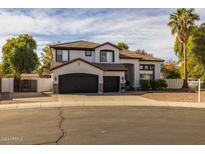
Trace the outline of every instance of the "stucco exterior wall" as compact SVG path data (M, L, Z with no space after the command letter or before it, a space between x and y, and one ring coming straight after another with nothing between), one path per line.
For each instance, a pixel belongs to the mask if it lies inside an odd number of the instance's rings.
M12 92L10 93L14 92L14 85L13 87L14 83L14 78L2 78L2 86L1 84L2 87L1 88L2 92Z
M92 51L92 56L85 56L85 50L69 50L69 60L73 60L79 58L83 59L89 62L95 62L95 53L96 52ZM53 57L53 67L55 67L62 64L64 63L58 62L56 60L56 50L54 49L52 49Z
M46 92L51 91L52 91L52 82L51 78L38 78L37 81L37 92L43 92L48 91Z
M89 62L94 62L95 60L95 53L96 52L92 51L92 56L85 56L85 50L69 50L70 58L70 60L73 60L79 58L83 59Z
M95 49L95 61L96 63L100 63L100 50L113 50L114 52L114 63L119 63L119 49L109 44L105 44L105 45L99 47Z
M146 61L140 61L139 64L154 64L155 66L155 79L160 79L161 66L162 62Z

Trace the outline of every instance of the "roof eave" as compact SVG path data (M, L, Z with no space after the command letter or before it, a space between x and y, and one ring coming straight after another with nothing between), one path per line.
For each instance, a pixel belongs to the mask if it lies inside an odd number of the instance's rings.
M95 49L104 45L108 44L120 50L120 48L115 45L114 44L109 42L105 42L105 43L100 44L95 47Z
M120 57L120 59L136 59L140 60L142 58L132 57Z
M66 63L60 65L55 67L51 68L51 72L52 71L56 69L60 68L64 66L72 63L79 60L84 62L92 66L104 71L104 69L93 64L87 61L80 58L76 58L78 59L75 59Z
M155 59L157 60L152 59L154 60L149 60L138 57L120 57L120 59L138 59L140 61L149 61L160 62L164 62L166 60L160 59Z
M166 60L146 60L142 59L139 61L146 61L159 62L164 62Z
M78 47L59 47L53 46L50 48L57 49L61 49L74 50L89 50L94 51L94 48L90 48Z

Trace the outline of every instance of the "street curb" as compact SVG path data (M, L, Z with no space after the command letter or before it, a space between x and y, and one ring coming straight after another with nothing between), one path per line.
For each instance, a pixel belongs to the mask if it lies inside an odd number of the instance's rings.
M171 102L153 101L149 101L151 102L145 101L146 102L142 101L141 102L137 101L117 102L111 102L113 101L108 102L104 101L105 102L97 102L89 101L91 102L86 101L82 102L53 102L52 103L48 102L49 103L44 102L32 103L12 104L1 104L0 106L0 110L6 110L19 109L23 109L42 108L46 108L65 107L75 107L80 106L78 107L94 106L98 107L103 106L101 107L110 106L144 106L149 107L147 106L166 107L176 107L195 108L205 108L205 103L199 103L181 102Z

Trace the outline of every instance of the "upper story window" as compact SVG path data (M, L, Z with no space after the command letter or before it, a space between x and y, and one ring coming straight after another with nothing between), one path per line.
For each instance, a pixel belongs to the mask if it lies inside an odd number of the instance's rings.
M69 51L67 50L56 50L56 61L59 62L68 62L69 60Z
M92 56L92 51L85 51L85 56Z
M106 51L108 50L102 50L104 51L100 51L100 62L114 62L114 51L108 51L110 50Z

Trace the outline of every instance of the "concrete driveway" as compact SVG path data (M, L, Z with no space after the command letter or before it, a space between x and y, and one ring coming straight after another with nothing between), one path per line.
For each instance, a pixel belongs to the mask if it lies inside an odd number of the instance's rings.
M18 106L44 106L52 107L52 106L56 107L67 106L95 106L114 105L133 105L137 103L156 102L158 102L157 101L134 95L122 95L118 93L112 94L105 94L101 95L95 94L59 94L48 96L40 97L22 98L18 98L8 101L0 101L0 104L4 104L0 105L0 110L5 103L6 104L12 104L9 106L15 106L15 104Z
M9 102L8 104L4 103L0 105L0 110L14 109L35 108L43 108L48 107L46 108L55 107L60 107L77 106L81 106L79 107L86 106L161 106L184 107L201 108L205 108L205 103L187 102L177 102L159 101L150 99L135 95L131 95L109 94L103 95L89 94L85 94L71 95L65 94L67 95L53 95L50 97L43 97L27 98L15 99Z
M30 109L8 110L0 111L0 144L205 144L205 109L184 108L164 107L136 107L117 106L113 107L74 107L52 108Z
M123 105L126 103L136 103L145 102L143 103L150 102L157 102L157 101L145 98L140 96L132 95L124 95L116 93L112 93L108 94L99 95L93 94L73 94L67 95L69 94L61 94L57 95L58 99L59 102L64 103L72 103L80 106L80 104L87 106L96 105L101 105L99 106L106 105Z

